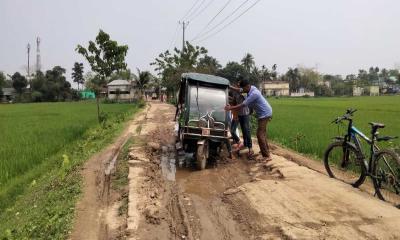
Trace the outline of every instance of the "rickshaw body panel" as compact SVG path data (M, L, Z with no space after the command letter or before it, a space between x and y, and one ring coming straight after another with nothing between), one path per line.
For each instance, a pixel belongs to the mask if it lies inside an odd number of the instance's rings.
M201 140L206 139L215 142L220 143L228 141L229 136L228 135L229 121L223 108L228 104L228 99L229 81L224 78L211 75L195 73L184 73L182 76L180 89L178 99L178 104L183 104L184 108L182 112L179 125L181 132L182 143L194 144L195 140ZM210 128L206 126L201 127L195 124L202 115L207 113L208 110L213 111L213 117L215 117L217 128Z

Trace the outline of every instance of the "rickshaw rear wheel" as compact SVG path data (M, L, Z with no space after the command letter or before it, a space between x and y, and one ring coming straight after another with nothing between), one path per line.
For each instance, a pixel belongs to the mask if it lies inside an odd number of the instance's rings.
M200 170L204 170L206 167L208 155L208 142L206 141L205 140L203 144L198 144L197 146L196 157L196 161L197 169Z

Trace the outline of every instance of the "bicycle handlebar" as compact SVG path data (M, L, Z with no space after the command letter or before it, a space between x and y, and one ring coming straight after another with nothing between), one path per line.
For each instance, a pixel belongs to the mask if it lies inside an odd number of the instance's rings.
M349 108L351 109L347 109L346 114L342 115L344 116L338 117L330 123L334 123L337 124L343 120L351 120L353 115L357 110L358 109L353 109Z

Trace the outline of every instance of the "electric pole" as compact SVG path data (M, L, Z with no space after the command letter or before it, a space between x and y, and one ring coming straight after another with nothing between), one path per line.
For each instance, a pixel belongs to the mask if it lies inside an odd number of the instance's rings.
M182 53L184 52L185 46L185 31L189 23L188 21L184 22L186 21L179 21L180 24L182 24L182 30L183 28L182 33L183 37L182 38Z

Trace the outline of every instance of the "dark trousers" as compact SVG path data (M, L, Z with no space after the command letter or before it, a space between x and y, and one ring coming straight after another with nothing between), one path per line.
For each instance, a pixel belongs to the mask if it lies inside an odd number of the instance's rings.
M267 135L267 126L268 122L272 119L269 117L265 117L267 118L258 119L257 137L261 153L263 157L270 157L269 144L268 146Z
M251 130L250 123L250 116L248 115L244 115L242 116L238 116L239 118L239 120L242 131L244 146L248 148L252 148Z
M234 143L238 143L240 142L240 138L236 135L236 132L239 122L238 120L232 120L231 123L231 133L233 140Z

